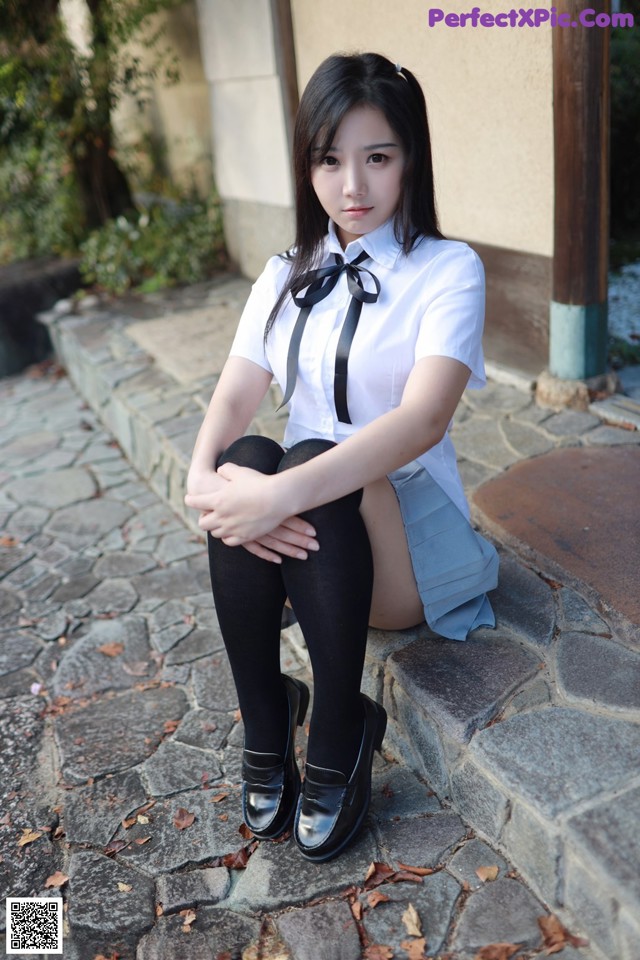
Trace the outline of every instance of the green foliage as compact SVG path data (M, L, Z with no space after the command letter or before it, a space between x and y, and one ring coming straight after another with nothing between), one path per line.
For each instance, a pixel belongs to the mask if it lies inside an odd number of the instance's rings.
M0 207L3 212L0 218L0 264L23 258L52 254L63 255L73 254L84 235L83 211L75 181L67 161L66 150L58 127L48 127L43 130L32 129L0 149Z
M119 295L131 289L141 292L149 292L178 284L199 282L224 265L224 251L220 207L216 198L205 203L188 200L157 203L134 218L118 217L94 232L82 246L81 272L88 283L94 283L112 294Z
M124 94L134 95L141 107L148 96L151 82L157 75L170 82L177 79L176 60L161 43L163 29L153 25L153 16L163 10L178 7L184 0L87 0L90 33L88 51L81 54L66 36L59 0L38 0L37 4L18 0L0 0L0 207L4 213L0 225L0 262L34 254L72 252L87 235L87 228L134 207L127 181L120 168L112 134L111 114ZM144 62L126 46L133 39L150 52Z
M614 369L619 369L626 366L640 364L640 344L634 342L633 344L622 338L612 336L609 338L608 355L609 362Z
M611 30L611 233L617 239L632 237L640 238L640 0L623 0L622 11L633 13L636 26L632 28L619 28Z

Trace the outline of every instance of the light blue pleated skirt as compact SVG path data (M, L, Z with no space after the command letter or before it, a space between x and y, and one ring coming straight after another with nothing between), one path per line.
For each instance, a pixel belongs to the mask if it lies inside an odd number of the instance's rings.
M469 632L481 626L495 627L495 617L486 593L497 586L499 560L495 548L471 527L470 523L444 491L418 461L413 461L390 474L389 479L395 489L404 523L416 582L423 603L426 622L433 631L446 638L465 641Z

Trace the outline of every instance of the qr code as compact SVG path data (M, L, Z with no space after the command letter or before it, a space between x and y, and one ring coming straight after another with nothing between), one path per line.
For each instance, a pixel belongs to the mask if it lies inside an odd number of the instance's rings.
M62 900L58 898L16 898L8 897L6 901L6 955L25 954L63 954Z

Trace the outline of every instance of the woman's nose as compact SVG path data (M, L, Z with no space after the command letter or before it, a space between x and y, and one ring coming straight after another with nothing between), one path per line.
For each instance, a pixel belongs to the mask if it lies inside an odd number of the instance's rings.
M349 164L345 165L345 172L343 186L343 193L347 196L363 196L366 192L366 180L361 169L356 164Z

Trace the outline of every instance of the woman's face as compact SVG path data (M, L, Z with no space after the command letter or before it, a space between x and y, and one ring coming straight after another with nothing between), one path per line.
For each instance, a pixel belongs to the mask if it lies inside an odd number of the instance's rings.
M372 106L359 106L349 111L340 124L329 148L322 156L316 148L312 156L311 182L320 203L327 214L335 224L338 237L343 248L352 240L377 228L395 213L401 197L405 154L398 137L391 128L382 112Z

